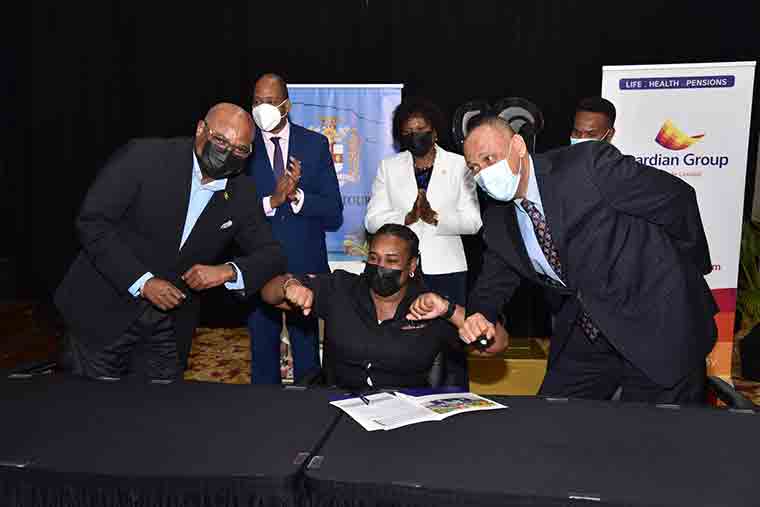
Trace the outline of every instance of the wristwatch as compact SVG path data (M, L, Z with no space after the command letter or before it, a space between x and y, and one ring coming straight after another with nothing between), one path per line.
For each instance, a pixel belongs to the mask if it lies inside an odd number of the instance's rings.
M444 298L448 303L448 307L446 311L441 317L442 318L446 320L448 320L452 317L455 312L456 308L456 304L452 302L448 299Z
M302 285L302 284L298 278L293 276L284 280L282 284L282 288L283 296L287 295L286 294L286 290L288 286L291 282L296 284L298 285Z

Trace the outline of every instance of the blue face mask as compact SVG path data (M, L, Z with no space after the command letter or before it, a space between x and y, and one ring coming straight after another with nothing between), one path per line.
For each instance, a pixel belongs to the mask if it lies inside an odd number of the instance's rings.
M512 173L507 161L511 152L511 143L508 151L507 158L499 161L483 169L476 174L474 178L476 182L488 195L497 200L505 202L511 201L515 196L520 182L520 178L522 170L522 158L520 158L519 167L517 174Z

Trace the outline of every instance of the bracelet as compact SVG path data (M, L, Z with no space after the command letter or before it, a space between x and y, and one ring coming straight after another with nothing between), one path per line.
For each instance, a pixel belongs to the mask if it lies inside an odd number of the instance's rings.
M286 292L287 288L291 281L299 285L302 285L300 281L296 277L292 277L290 278L289 278L283 282L282 287L283 296L286 296Z
M447 299L446 300L448 303L448 307L446 312L440 317L444 319L448 320L453 316L456 310L456 304Z

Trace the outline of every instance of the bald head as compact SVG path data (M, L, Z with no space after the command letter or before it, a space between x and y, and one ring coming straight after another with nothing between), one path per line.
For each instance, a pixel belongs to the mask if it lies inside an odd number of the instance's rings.
M228 103L219 103L210 108L206 115L204 120L200 120L197 125L195 140L196 154L200 154L212 133L223 138L231 146L241 148L240 152L247 148L249 152L255 132L255 125L250 114L242 108L234 104Z
M245 131L249 131L251 139L253 138L254 126L253 120L250 114L241 107L231 103L219 103L210 108L206 115L205 120L214 130L220 129L225 125L230 125Z
M477 175L481 171L487 167L496 166L497 162L506 160L506 166L502 169L520 177L520 181L516 196L525 196L530 168L528 162L522 163L527 155L527 147L521 136L516 134L505 120L497 116L490 116L480 120L468 134L464 144L464 154L467 165L473 175ZM524 165L526 170L522 170Z
M494 130L501 135L508 143L509 141L515 133L507 121L500 117L494 115L490 115L476 121L476 125L474 125L467 135L468 138L480 128L489 128Z

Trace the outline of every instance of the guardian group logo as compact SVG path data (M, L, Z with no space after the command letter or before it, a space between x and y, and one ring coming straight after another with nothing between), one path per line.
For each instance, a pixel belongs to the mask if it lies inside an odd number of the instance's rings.
M724 154L706 154L690 150L682 155L655 152L635 156L636 161L642 164L668 170L672 174L679 176L702 176L704 168L716 168L720 169L727 166L729 161L728 156ZM656 143L667 150L676 151L684 150L693 146L704 138L706 134L688 135L676 126L671 119L666 119L655 138Z
M690 136L685 133L680 129L668 118L663 124L658 133L655 140L659 145L667 149L675 151L682 150L687 148L702 140L706 134L701 134Z

